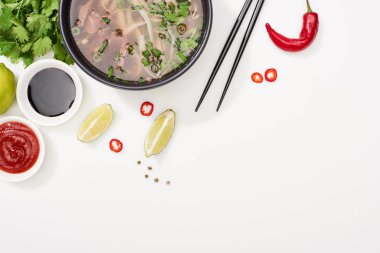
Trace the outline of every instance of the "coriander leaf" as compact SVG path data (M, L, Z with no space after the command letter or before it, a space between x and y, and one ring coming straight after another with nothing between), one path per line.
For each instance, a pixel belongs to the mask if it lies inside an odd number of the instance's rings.
M67 64L72 65L74 64L74 61L72 57L68 54L67 53L65 60L63 61Z
M54 44L52 50L53 48L54 56L57 60L65 61L66 57L67 57L67 53L63 45L59 42L58 42Z
M17 42L6 41L2 41L1 37L0 39L1 40L0 43L0 55L3 55L8 56L11 52L16 43Z
M35 56L41 56L47 53L52 47L52 42L50 38L46 36L45 37L37 39L33 44L32 49Z
M22 57L24 64L26 67L32 64L34 60L34 58L33 54L29 51L28 53L24 53L20 55Z
M13 15L10 9L6 7L2 7L0 10L0 30L6 30L11 28L13 24L12 22L13 20Z
M31 48L33 44L33 42L29 42L29 43L22 45L21 50L24 54L25 53L29 51L30 51Z
M30 1L31 5L32 5L33 11L36 15L37 14L40 12L41 3L41 0L32 0L34 1Z
M170 22L173 23L177 23L179 19L176 14L169 11L168 11L164 13L165 18Z
M54 44L52 48L54 53L54 58L58 60L62 61L68 64L73 64L74 62L70 55L67 52L65 48L59 40L58 42Z
M29 31L34 32L37 37L40 37L47 34L52 28L52 24L49 20L45 15L32 15L27 18L27 27Z
M46 21L46 16L42 15L32 15L27 18L27 25L28 30L32 32L38 29L41 23L40 21L41 19L45 19Z
M41 13L48 17L50 17L53 13L53 12L58 10L59 6L59 0L44 0L42 4L42 9Z
M20 61L20 57L21 51L16 47L14 47L11 52L6 56L9 57L12 63L15 64L19 62Z
M12 29L12 31L18 41L22 43L29 41L29 32L22 26L14 26Z

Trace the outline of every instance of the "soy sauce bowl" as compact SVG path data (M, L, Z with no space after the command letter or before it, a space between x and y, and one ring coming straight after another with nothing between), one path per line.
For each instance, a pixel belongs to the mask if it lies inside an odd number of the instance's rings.
M213 9L211 0L202 0L204 15L204 23L198 47L193 52L186 63L185 62L182 66L158 79L153 80L149 82L145 82L141 83L133 81L127 81L110 78L104 73L92 65L92 63L84 57L77 45L72 35L72 29L71 25L73 20L70 15L70 11L72 0L61 0L60 3L59 15L60 29L65 46L77 65L90 76L96 80L104 84L115 88L127 90L145 90L159 87L174 81L188 71L199 58L206 46L211 32L213 17Z
M70 119L75 115L79 108L81 104L83 95L82 85L81 81L79 77L73 69L68 65L60 61L48 59L46 60L41 60L34 63L27 68L20 77L18 81L16 94L18 103L21 110L25 116L33 122L39 125L46 126L56 126L64 123ZM31 81L34 76L41 71L47 69L51 69L51 68L60 70L64 72L71 77L75 88L75 97L73 102L68 110L62 114L58 116L45 116L37 112L36 110L32 105L28 95L28 89ZM46 96L50 96L47 93Z
M33 131L37 138L39 143L39 152L38 157L36 161L33 166L26 171L22 173L14 174L8 173L0 169L0 179L4 181L14 183L24 181L30 178L36 174L39 170L43 163L45 156L45 144L44 139L40 131L33 123L28 120L27 119L15 116L10 116L6 117L0 118L0 125L4 123L11 122L18 122L23 124L30 128Z

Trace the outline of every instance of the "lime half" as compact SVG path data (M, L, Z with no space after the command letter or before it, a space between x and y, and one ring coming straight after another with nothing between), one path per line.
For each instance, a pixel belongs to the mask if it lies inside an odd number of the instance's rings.
M158 154L163 151L169 142L171 138L175 128L175 123L176 115L173 110L167 110L156 118L151 127L145 142L145 153L146 157L150 157L150 156Z
M105 132L105 131L110 125L112 121L113 117L113 113L111 105L107 104L103 104L92 111L83 123L78 133L77 137L79 141L86 143L92 142Z

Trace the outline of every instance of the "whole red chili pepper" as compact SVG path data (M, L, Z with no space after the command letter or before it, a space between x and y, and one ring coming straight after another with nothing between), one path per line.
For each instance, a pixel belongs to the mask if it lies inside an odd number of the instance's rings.
M280 48L286 51L295 52L303 50L310 46L315 39L318 33L319 23L318 14L312 11L308 0L307 0L308 12L304 14L303 21L303 26L302 30L298 39L294 39L286 37L282 35L277 32L267 23L266 28L269 35L274 44Z

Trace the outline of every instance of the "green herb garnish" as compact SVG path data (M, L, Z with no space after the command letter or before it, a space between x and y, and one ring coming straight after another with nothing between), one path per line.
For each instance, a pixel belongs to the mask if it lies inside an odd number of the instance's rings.
M114 69L111 65L108 69L108 70L107 74L108 78L112 78L113 77Z
M146 78L142 77L140 77L138 81L138 83L140 83L141 84L146 82Z
M111 21L109 17L103 17L102 19L104 23L108 25L108 23L109 25Z
M154 47L152 42L149 42L146 44L146 48L148 48L142 52L142 55L143 57L141 61L144 66L146 67L150 66L153 73L158 73L162 68L162 58L161 60L162 53L161 51Z
M131 55L135 54L134 53L134 46L133 45L129 45L128 48L128 53Z
M157 14L161 15L163 18L161 23L161 27L163 28L167 28L168 23L173 24L181 24L184 19L185 18L190 15L190 5L191 3L187 0L177 0L178 3L177 6L172 3L161 2L157 3L152 3L148 4L149 12L149 13L154 15Z
M120 52L116 52L114 58L115 61L120 61L122 56Z
M142 52L143 56L147 58L151 56L151 52L148 50L146 50Z
M177 55L181 60L183 63L187 62L187 58L183 52L179 51L178 50Z
M146 67L150 65L150 63L148 59L147 58L143 58L141 61L144 66Z
M106 40L108 39L104 40L102 44L98 50L99 53L104 53L105 50L108 45L108 40Z
M189 51L195 49L198 45L198 44L197 40L196 40L192 38L187 38L189 39L186 39L180 42L180 45L181 51L185 51L183 52Z
M13 63L23 61L25 66L31 65L35 57L43 56L48 52L52 50L56 59L65 62L69 64L73 64L73 60L68 53L62 43L62 38L59 31L58 16L59 0L0 0L0 54L10 58Z

